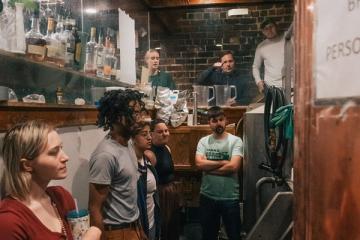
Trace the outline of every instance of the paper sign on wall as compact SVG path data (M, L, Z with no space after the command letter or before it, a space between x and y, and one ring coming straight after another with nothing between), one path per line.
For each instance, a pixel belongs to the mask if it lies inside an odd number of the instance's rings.
M315 51L316 52L315 69L316 99L326 99L360 97L360 30L359 26L360 20L360 0L348 0L344 1L334 0L316 0L316 23L315 34L316 38Z

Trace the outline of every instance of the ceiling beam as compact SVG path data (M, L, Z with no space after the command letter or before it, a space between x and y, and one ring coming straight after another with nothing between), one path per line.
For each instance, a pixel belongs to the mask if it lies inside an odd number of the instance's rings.
M142 0L144 3L145 1L149 8L156 9L170 8L187 7L196 7L222 5L247 4L252 3L266 3L287 2L292 2L292 0L170 0L172 1L166 0Z

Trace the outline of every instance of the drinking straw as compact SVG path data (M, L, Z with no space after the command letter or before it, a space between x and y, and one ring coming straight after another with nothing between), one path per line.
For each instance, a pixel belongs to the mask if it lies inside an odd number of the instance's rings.
M77 217L79 217L79 212L78 203L76 198L74 198L75 208Z

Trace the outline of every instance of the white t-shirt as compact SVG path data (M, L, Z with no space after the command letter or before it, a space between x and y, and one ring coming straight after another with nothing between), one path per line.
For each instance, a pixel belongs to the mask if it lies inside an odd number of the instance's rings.
M284 65L284 50L285 40L284 35L276 37L275 39L266 39L259 44L256 50L255 55L253 66L252 68L255 81L257 83L262 80L260 76L260 70L263 63L264 65L264 81L267 85L271 86L282 87L282 69Z

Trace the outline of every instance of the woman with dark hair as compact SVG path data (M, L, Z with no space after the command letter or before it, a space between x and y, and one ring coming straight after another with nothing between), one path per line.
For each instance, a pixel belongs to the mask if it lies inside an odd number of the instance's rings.
M30 121L15 126L8 131L5 135L2 148L2 152L4 163L4 170L1 182L1 187L3 194L3 198L0 207L0 239L13 240L45 239L49 240L66 239L71 240L73 239L69 223L66 218L66 214L70 211L75 209L75 203L70 193L60 186L56 186L48 187L49 181L63 179L67 176L67 171L66 164L69 159L65 152L63 151L61 139L52 126L40 121ZM101 232L98 228L92 227L85 234L82 239L100 239Z
M161 239L166 240L175 240L179 239L180 231L180 220L181 198L179 188L175 181L174 166L170 149L168 145L169 137L170 134L167 126L164 121L160 119L155 119L151 125L151 132L152 142L151 151L146 151L146 155L155 155L155 158L151 159L152 163L156 170L158 175L158 183L161 214Z
M153 161L156 156L152 155L145 156L144 153L147 150L151 148L150 124L146 122L141 122L134 125L133 130L132 142L134 147L138 162L138 170L140 174L138 182L138 205L140 212L140 219L143 229L149 240L159 239L160 231L160 218L159 213L160 213L158 192L157 191L157 176L155 168L151 164L150 157Z

